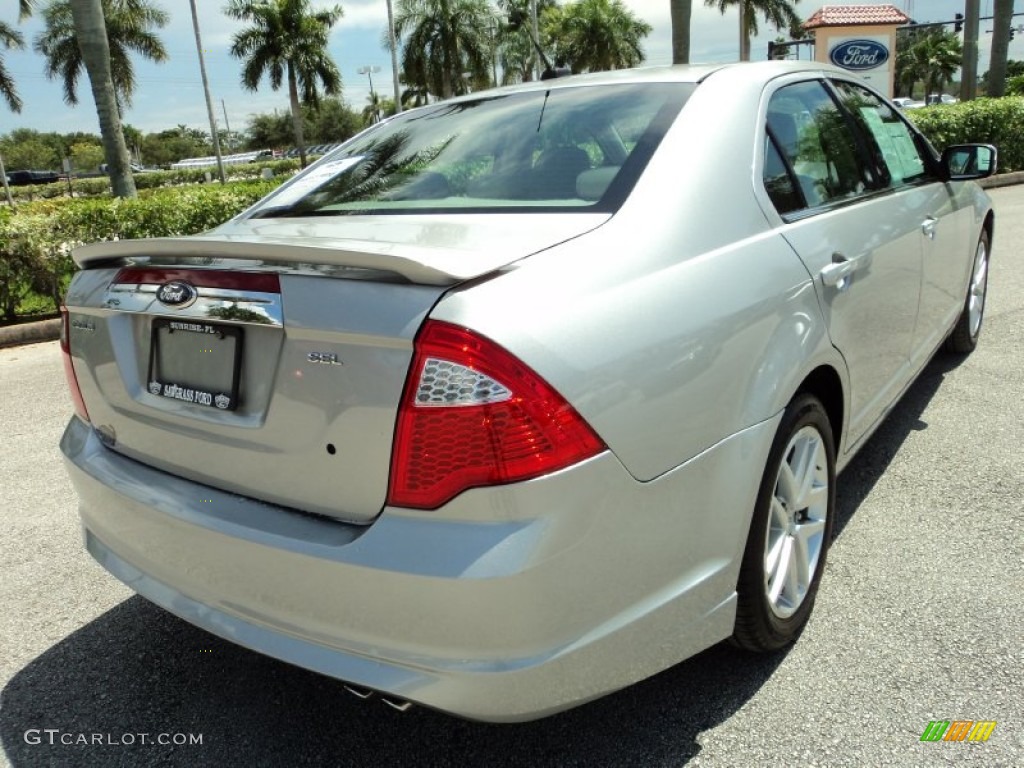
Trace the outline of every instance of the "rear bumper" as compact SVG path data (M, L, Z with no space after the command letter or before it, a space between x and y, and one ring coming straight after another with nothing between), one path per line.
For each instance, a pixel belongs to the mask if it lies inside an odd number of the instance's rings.
M638 484L609 452L552 476L511 486L469 491L433 514L386 509L371 526L358 526L307 515L206 487L146 467L105 448L89 426L73 418L60 444L77 491L88 550L109 571L141 595L195 625L253 650L371 689L473 719L510 722L530 719L566 709L654 674L731 634L734 617L735 583L758 479L749 467L763 466L776 420L743 431L655 481Z

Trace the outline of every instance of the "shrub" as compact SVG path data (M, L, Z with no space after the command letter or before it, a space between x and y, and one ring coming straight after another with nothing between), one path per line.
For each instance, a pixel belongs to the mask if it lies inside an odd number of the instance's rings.
M22 205L15 211L0 207L0 312L9 317L19 311L25 311L33 294L49 297L55 309L74 268L70 255L72 248L86 243L106 240L187 235L211 229L245 209L267 194L284 179L279 177L272 180L190 186L148 190L132 200L104 197L43 200Z
M138 173L134 176L136 187L139 191L185 185L206 183L206 173L211 173L212 180L217 181L217 170L215 166L206 168L157 171ZM269 168L275 176L289 177L299 170L299 162L296 158L254 163L249 163L225 166L226 178L231 182L261 179L264 169ZM16 202L31 201L68 197L68 186L65 182L10 188ZM72 185L75 197L108 196L110 189L109 180L106 176L74 179Z
M1007 97L996 99L988 98L948 105L940 105L909 111L907 115L940 151L950 145L964 143L986 143L995 145L999 151L999 172L1024 170L1024 97Z

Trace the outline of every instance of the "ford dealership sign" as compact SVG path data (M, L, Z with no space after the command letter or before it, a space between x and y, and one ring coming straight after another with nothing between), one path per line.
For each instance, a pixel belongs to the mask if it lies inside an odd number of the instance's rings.
M874 41L861 39L844 41L832 49L830 53L830 59L832 63L847 70L860 71L872 69L883 66L889 60L889 51L883 44Z

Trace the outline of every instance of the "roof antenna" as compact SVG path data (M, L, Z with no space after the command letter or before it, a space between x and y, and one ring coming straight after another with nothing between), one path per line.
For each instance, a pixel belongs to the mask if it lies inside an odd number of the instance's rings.
M543 81L571 75L571 69L567 67L553 67L550 61L545 54L538 42L531 32L527 31L528 36L535 49L544 65L544 69L540 76L540 80ZM520 30L526 20L526 15L524 11L520 9L513 9L509 13L508 18L510 30Z

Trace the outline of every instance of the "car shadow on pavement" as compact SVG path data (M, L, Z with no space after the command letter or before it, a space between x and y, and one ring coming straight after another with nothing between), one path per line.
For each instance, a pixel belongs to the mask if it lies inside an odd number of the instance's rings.
M682 765L700 753L700 734L730 718L770 679L786 652L757 656L720 644L654 677L582 707L532 723L495 725L468 722L419 707L400 714L376 699L360 701L347 692L340 682L274 660L217 638L178 619L137 596L128 599L52 647L17 673L0 694L0 738L6 757L15 768L38 765L207 765L230 766L327 765L362 766L631 766ZM946 374L959 364L959 358L940 356L933 360L839 480L837 537L910 434L924 427L920 417ZM202 744L155 744L166 735L172 741L200 734Z
M233 766L334 765L357 766L462 766L681 765L700 751L697 735L730 717L768 680L785 654L755 656L722 644L645 681L582 707L531 723L497 725L469 722L419 707L400 714L375 698L363 701L346 692L341 683L246 650L189 625L139 597L131 597L60 642L19 671L0 694L0 739L11 766L204 765ZM202 744L152 744L166 733L172 742L180 734L201 734Z
M926 366L917 379L894 406L891 412L838 478L837 491L837 510L833 538L838 538L864 500L882 477L905 441L912 433L927 429L928 425L921 418L929 403L941 386L945 376L966 360L966 356L951 354L940 351Z

